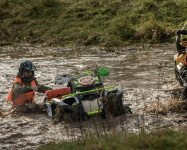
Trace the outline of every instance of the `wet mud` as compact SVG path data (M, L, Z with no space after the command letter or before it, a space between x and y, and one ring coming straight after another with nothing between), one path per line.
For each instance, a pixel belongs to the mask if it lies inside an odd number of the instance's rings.
M144 131L148 132L153 130L167 128L181 128L187 126L187 117L186 104L180 100L180 97L182 89L175 80L174 73L174 66L173 57L176 52L175 45L168 44L162 45L146 45L143 49L141 46L123 47L119 48L115 51L108 52L98 47L92 47L60 48L25 45L20 44L19 46L11 47L0 47L0 59L1 63L0 70L1 77L0 96L0 149L34 149L40 145L52 142L57 142L61 140L68 141L79 140L91 134L98 135L111 133L113 134L117 133L140 132ZM13 80L17 74L19 63L28 58L34 63L38 70L36 74L38 82L55 89L63 87L54 84L54 78L58 75L67 74L71 76L84 73L87 69L91 69L97 67L108 67L110 72L110 76L102 79L105 86L121 85L124 91L123 103L129 106L132 110L133 114L129 114L116 117L109 117L105 119L95 116L86 121L80 122L62 122L58 124L54 124L41 107L30 108L30 111L21 112L11 109L11 104L6 101L12 85ZM42 105L44 98L44 94L37 93L35 99L36 104Z

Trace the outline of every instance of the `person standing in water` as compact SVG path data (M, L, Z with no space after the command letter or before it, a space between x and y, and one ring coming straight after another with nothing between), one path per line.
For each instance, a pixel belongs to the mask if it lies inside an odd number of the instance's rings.
M9 95L7 100L11 102L12 102L13 105L11 106L21 106L25 104L31 104L34 102L35 92L36 91L41 93L45 93L48 90L52 90L52 89L43 85L40 85L37 81L34 75L34 72L38 70L36 68L31 61L26 60L20 64L19 70L17 75L13 82L12 88Z
M177 31L176 41L176 45L177 51L179 54L184 54L182 53L186 54L186 47L187 45L185 45L187 41L187 33L186 35L187 29L187 20L184 24L184 26L182 27L183 28Z
M182 99L187 99L187 85L186 87L187 79L187 54L186 50L187 44L187 20L184 24L183 28L177 31L176 42L177 53L174 58L175 62L175 71L174 69L176 77L176 78L180 85L184 87L184 89L182 95Z

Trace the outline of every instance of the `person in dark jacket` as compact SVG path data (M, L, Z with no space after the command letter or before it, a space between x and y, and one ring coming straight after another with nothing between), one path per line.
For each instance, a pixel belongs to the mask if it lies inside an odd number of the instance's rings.
M182 99L187 99L187 85L186 87L187 79L187 54L186 50L187 44L187 20L184 24L183 28L177 31L176 43L177 53L174 58L175 62L175 72L176 78L180 85L184 87L184 89L182 95Z
M176 41L176 45L177 51L179 54L184 53L186 53L186 45L182 43L185 43L185 40L187 43L187 21L186 21L182 29L178 30L177 32Z

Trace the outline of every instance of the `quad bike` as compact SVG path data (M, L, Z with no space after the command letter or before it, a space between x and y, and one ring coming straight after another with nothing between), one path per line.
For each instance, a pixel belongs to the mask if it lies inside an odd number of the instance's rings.
M185 84L187 80L187 75L186 77L187 73L187 69L185 74L184 58L185 60L185 53L180 54L178 53L174 56L175 66L175 70L174 68L176 79L182 87L185 87Z
M103 68L98 71L94 71L92 74L90 70L85 74L74 76L69 79L65 76L60 76L56 77L55 82L59 84L64 83L64 81L68 81L68 86L69 87L51 91L47 91L46 94L47 100L46 105L48 116L55 118L57 116L61 116L57 118L59 122L60 121L66 118L67 114L74 120L84 120L89 117L93 115L100 115L104 117L110 115L115 116L127 113L132 114L131 110L128 106L124 105L122 99L123 95L123 91L120 86L114 87L115 86L108 87L104 87L100 77L105 77L109 75L108 68Z
M175 68L174 70L175 72L176 79L183 88L184 86L184 88L182 96L183 99L187 99L187 54L185 48L186 50L187 44L187 40L180 42L178 39L177 42L177 49L178 53L174 56ZM184 35L187 35L187 31L185 30L181 30L180 33Z
M175 57L175 73L176 79L182 87L184 87L182 94L182 99L187 99L187 54L177 54Z

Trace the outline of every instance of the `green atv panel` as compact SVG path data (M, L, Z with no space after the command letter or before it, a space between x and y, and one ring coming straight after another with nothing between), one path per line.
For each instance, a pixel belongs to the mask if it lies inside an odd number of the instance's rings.
M83 75L81 75L75 76L70 79L70 83L71 93L73 93L78 90L79 91L84 91L91 90L97 88L99 88L103 85L101 79L99 75L89 74L91 75L85 74ZM83 77L87 77L85 76L90 76L94 78L95 80L92 84L88 85L81 85L78 80Z

